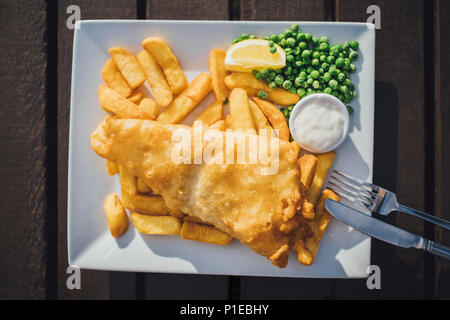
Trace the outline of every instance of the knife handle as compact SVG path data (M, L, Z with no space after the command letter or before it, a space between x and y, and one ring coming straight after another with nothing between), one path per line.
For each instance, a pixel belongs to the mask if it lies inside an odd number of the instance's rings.
M450 260L450 248L444 245L439 244L435 243L434 242L429 240L428 243L425 248L426 251L431 253L437 256Z

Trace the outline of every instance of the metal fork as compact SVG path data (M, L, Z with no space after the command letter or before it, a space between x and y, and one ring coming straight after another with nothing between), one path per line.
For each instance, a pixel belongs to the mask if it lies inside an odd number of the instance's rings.
M332 174L328 182L328 187L342 198L357 206L367 208L370 212L380 214L386 216L393 211L398 211L406 213L435 224L450 231L450 222L398 203L395 193L347 174L337 170L333 170Z

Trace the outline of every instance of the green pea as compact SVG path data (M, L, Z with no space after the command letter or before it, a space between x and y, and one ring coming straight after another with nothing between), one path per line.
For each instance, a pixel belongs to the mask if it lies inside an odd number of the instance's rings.
M270 40L274 42L278 42L279 40L279 38L277 34L272 34L269 38Z
M325 62L321 64L321 68L325 69L323 70L328 70L330 66L328 63Z
M322 68L319 68L319 72L322 76L325 72L326 71Z
M294 32L297 32L299 29L299 25L297 24L291 24L290 26L290 30Z
M301 71L299 74L299 78L302 80L306 80L306 77L307 75L305 71Z
M355 111L354 110L353 107L349 105L346 107L350 115L351 114Z
M350 64L350 70L348 70L352 73L354 73L356 70L356 65L352 64Z
M347 91L348 93L348 87L345 85L341 85L339 88L341 92L345 94Z
M288 66L289 67L285 68L284 73L286 75L290 75L292 72L292 67Z
M240 41L240 40L241 39L237 38L233 40L232 43L233 44L234 44Z
M262 99L266 99L267 97L267 92L263 90L260 90L258 93L258 97Z
M337 44L335 47L337 48L339 52L342 52L343 50L343 46L341 44Z
M269 70L265 68L260 71L260 72L263 77L267 77L269 73Z
M312 40L312 35L308 33L305 33L305 39L307 42L311 42Z
M273 81L272 80L269 84L269 87L273 89L277 88L277 84Z
M327 73L324 73L323 78L326 82L329 82L331 80L331 76L329 72L325 72Z
M288 80L293 81L294 81L296 76L295 75L295 74L290 73L292 74L288 75L287 79L288 77Z
M296 94L297 89L295 87L291 87L288 91L291 93Z
M337 47L334 46L330 48L330 55L331 55L335 57L337 57L339 54L339 49L338 51Z
M307 47L308 46L306 42L302 41L300 42L299 42L298 46L301 50L305 50Z
M262 39L265 40L269 40L269 37L267 36L263 36Z
M289 47L294 47L296 42L295 39L290 37L290 39L289 37L286 41L286 45Z
M296 39L298 40L296 41L301 41L305 40L305 34L303 32L299 32L297 35Z
M275 47L271 47L269 50L269 52L273 54L277 52L277 48Z
M304 88L299 88L296 90L297 96L298 94L301 98L302 97L304 96L306 92Z
M315 80L314 80L312 85L314 89L317 89L321 86L320 85L319 81Z
M294 84L297 88L298 87L302 85L303 80L299 77L297 77L296 79L295 77Z
M295 47L293 50L293 54L297 56L298 55L299 55L301 51L299 47Z
M312 84L314 80L312 78L308 78L306 82L308 85L312 85Z
M274 41L270 40L268 42L269 47L273 47L274 45Z
M288 29L286 29L284 33L285 38L288 38L292 36L292 31Z
M351 84L351 83L350 79L346 78L342 83L344 84L342 85L350 86Z
M284 80L284 77L282 75L278 75L274 78L276 79L274 80L277 85L281 86Z
M285 80L282 85L284 89L288 89L292 87L292 82L289 80Z
M311 51L306 49L306 51L305 49L302 53L302 56L303 58L310 57L311 53Z
M281 34L278 34L279 41L282 41L280 40L285 39L285 37L284 33L279 33Z
M335 65L331 65L328 71L329 71L329 72L332 77L337 76L338 73L336 68Z
M342 72L338 74L337 77L337 78L339 82L343 82L345 80L345 76Z
M261 80L263 77L261 73L259 72L255 75L256 79Z
M318 79L320 75L319 71L315 70L311 72L311 77L314 79Z
M302 68L303 63L302 65L302 61L295 61L295 65L300 68L301 66Z
M347 50L351 47L350 46L349 42L344 42L343 46L343 50Z
M339 94L336 90L333 90L332 93L332 95L336 97L337 98L338 98Z
M339 67L343 66L344 64L344 59L340 58L336 59L336 66Z
M249 39L257 39L257 36L255 35L251 35L250 34Z
M351 65L350 62L346 61L345 60L343 67L344 70L349 70L351 69Z
M332 89L330 87L326 87L323 91L325 92L323 93L330 94L332 93Z
M335 61L335 57L333 56L329 56L328 55L327 60L329 64L333 64Z
M359 46L359 45L358 41L354 40L353 41L349 41L351 42L349 43L351 48L354 50L358 50Z
M326 62L327 60L327 56L325 55L321 55L319 58L320 62Z
M249 35L246 33L244 33L240 35L240 39L242 40L245 40L249 38Z
M319 43L328 43L328 37L324 36L322 36L319 41L321 42Z
M321 51L327 51L329 47L330 46L326 43L320 43L319 48Z
M338 82L335 80L333 79L329 81L329 87L333 89L334 90L336 90L338 86Z
M304 57L303 56L302 61L304 65L309 65L311 62L311 60L309 56L308 57Z
M283 69L281 68L277 69L275 69L274 72L278 75L282 74L283 73Z
M314 66L318 66L320 63L319 59L315 58L314 60L313 58L311 64Z
M319 39L317 37L313 37L312 40L313 46L315 47L319 46Z
M281 39L280 42L280 46L284 48L285 46L286 48L286 39Z
M258 70L254 69L252 72L252 73L255 77L257 73L258 75Z
M349 58L353 61L357 59L358 57L358 52L354 51L351 51L349 55Z
M313 51L312 56L314 58L319 58L320 56L320 52L318 51Z
M286 57L286 61L289 62L293 62L294 60L294 56L290 54L289 53Z

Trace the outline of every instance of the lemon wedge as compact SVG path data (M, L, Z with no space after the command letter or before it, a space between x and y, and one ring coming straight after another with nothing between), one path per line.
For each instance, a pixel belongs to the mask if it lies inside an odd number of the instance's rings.
M267 40L257 39L251 39L247 40L241 41L233 45L227 50L225 60L225 69L230 71L245 72L250 72L255 69L259 70L265 68L270 68L277 69L285 67L286 63L286 55L284 50L276 44L273 45L276 49L275 53L270 52L269 42Z

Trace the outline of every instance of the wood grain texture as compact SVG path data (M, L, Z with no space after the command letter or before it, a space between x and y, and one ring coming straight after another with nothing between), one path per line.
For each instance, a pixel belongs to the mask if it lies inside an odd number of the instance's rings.
M46 184L46 141L45 137L46 117L46 57L45 24L46 20L45 1L32 1L1 1L0 6L0 79L0 100L2 104L0 110L0 173L2 180L0 187L0 299L45 299L45 287L46 273L45 256L46 240L45 236Z
M229 277L225 276L195 275L173 274L158 274L145 274L145 299L228 299ZM229 20L229 1L223 0L218 1L214 0L195 0L191 1L175 0L150 0L146 2L147 19L199 20Z
M338 0L336 4L336 17L338 21L366 21L367 17L366 10L369 5L376 4L381 8L381 29L376 31L376 70L374 182L396 192L400 203L423 210L425 195L425 143L424 54L424 1L398 1L380 0L376 1L364 0L360 1ZM381 267L381 290L368 291L364 280L337 281L336 293L339 298L364 298L371 297L394 298L424 298L424 253L414 249L406 250L373 240L372 251L372 263ZM384 220L417 234L424 235L424 225L422 221L400 213L395 213Z
M258 277L242 277L241 284L241 295L243 299L321 299L333 297L333 280L327 279L313 279L280 278ZM333 16L328 1L309 1L305 0L297 1L291 1L285 0L276 2L268 0L256 1L258 0L240 0L241 15L240 16L241 20L280 20L303 21L328 20ZM285 30L274 30L276 34Z
M182 0L147 0L147 19L163 19L186 20L229 20L229 1L221 0L192 0L188 1Z
M59 2L58 15L58 299L105 299L109 298L108 287L108 272L99 271L81 270L81 290L68 290L66 286L68 260L67 255L67 175L69 128L70 94L73 39L73 30L69 30L66 26L66 21L69 16L66 12L68 5L79 5L81 12L81 19L136 19L136 0L97 0L69 1L63 0ZM133 273L128 275L133 277Z
M440 0L434 2L435 58L435 66L434 70L435 82L435 141L435 215L450 221L450 200L449 196L450 184L450 131L449 127L450 119L450 75L449 77L450 64L448 58L450 54L450 47L448 41L450 38L450 5L449 1ZM436 276L434 286L434 297L441 299L450 299L450 262L440 258L435 258L435 270ZM435 239L437 243L441 243L446 245L450 245L450 233L440 228L435 228Z
M272 20L279 21L283 20L288 21L323 21L329 20L332 15L329 4L329 1L325 0L309 1L311 0L299 0L295 1L287 0L280 0L276 1L270 0L240 0L240 4L241 20ZM278 32L284 31L283 29Z

